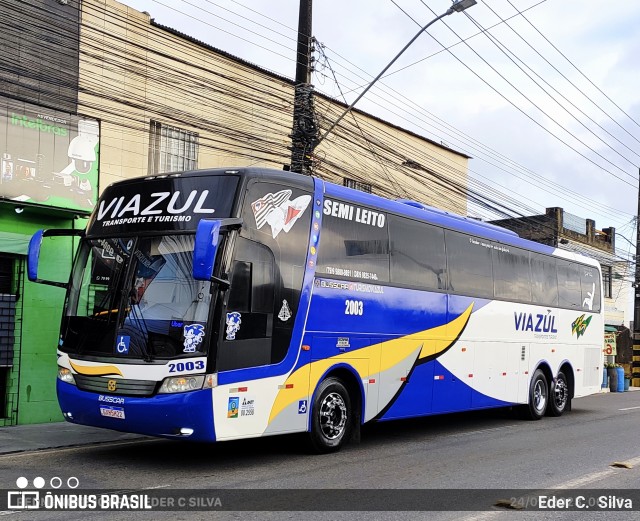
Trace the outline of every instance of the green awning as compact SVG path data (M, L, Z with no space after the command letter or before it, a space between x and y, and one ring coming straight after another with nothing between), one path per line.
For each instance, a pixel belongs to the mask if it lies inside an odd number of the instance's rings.
M616 327L612 326L605 325L604 327L604 331L607 332L618 332L618 330Z
M27 235L7 232L0 231L0 252L21 255L27 255L28 246L31 236Z

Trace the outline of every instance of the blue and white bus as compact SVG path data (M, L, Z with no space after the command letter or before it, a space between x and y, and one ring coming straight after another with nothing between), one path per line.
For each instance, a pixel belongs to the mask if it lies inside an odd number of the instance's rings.
M592 259L521 239L511 231L408 201L393 201L298 174L257 168L240 168L183 172L122 181L106 187L82 236L67 289L59 339L57 393L63 415L69 422L170 438L218 441L307 431L313 447L321 453L336 450L358 433L362 423L516 405L528 419L562 415L574 398L599 391L602 371L603 313L600 266ZM41 283L36 270L43 237L66 232L40 230L30 242L28 278Z

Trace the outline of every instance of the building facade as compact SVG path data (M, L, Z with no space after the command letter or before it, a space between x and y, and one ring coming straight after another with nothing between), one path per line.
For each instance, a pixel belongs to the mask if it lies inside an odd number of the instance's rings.
M55 397L56 349L64 290L25 281L27 247L30 236L40 228L83 228L101 190L112 182L135 177L196 168L247 166L286 168L290 161L294 81L209 46L175 30L155 23L150 16L113 0L26 0L0 4L0 18L4 23L4 52L0 54L0 77L4 87L0 96L0 151L3 166L0 175L0 426L62 420ZM408 198L466 215L467 164L469 157L361 111L356 111L340 125L337 133L318 147L313 157L314 173L327 180L391 197ZM76 245L73 239L59 239L40 262L46 278L66 281ZM327 128L346 106L326 96L314 95L319 128Z
M99 121L78 116L80 11L78 1L71 0L65 9L55 0L32 0L28 2L3 3L0 7L0 18L3 23L3 51L0 55L0 80L3 86L0 98L0 268L0 426L61 420L55 397L56 342L64 293L60 288L35 285L25 281L25 259L29 238L38 228L82 228L96 200L98 185ZM51 257L43 259L48 276L62 280L67 279L75 244L69 240L60 240L50 248Z

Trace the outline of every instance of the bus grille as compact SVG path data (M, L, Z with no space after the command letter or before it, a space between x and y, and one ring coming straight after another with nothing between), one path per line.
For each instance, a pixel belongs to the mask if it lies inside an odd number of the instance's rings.
M116 395L145 396L150 396L154 393L157 383L156 381L135 380L127 379L112 379L104 377L90 376L75 374L74 377L78 388L84 391ZM110 381L115 382L115 390L109 384Z

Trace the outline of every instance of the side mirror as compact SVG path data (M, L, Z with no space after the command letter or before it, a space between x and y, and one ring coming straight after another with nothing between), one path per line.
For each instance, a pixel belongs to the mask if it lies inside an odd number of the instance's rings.
M40 250L42 242L44 230L39 230L31 237L28 248L27 265L27 269L28 279L33 282L37 282L38 261L40 254Z
M38 230L32 237L29 243L27 259L27 271L28 279L33 282L64 288L68 286L67 282L52 281L38 278L38 266L41 248L44 237L71 237L84 235L84 230L66 229L53 229L49 230Z
M213 270L217 251L219 236L222 221L202 219L198 224L195 238L193 260L193 276L195 280L211 281L213 276Z

